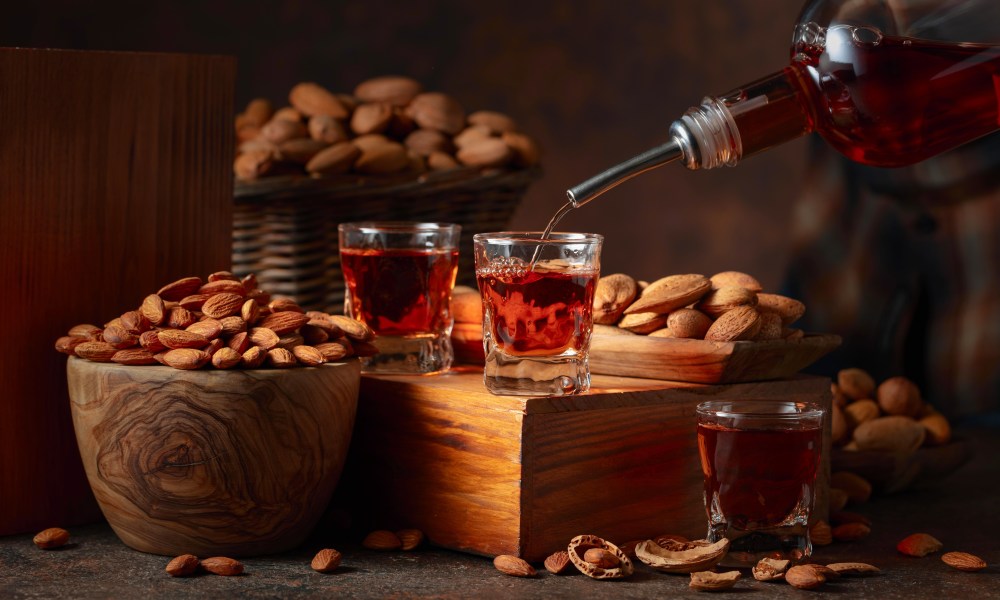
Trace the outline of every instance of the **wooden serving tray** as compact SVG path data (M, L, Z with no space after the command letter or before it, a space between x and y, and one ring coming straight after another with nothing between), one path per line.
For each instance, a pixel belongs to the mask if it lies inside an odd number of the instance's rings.
M628 335L616 336L593 335L591 344L590 367L592 373L652 379L712 384L759 381L789 377L805 368L840 345L841 337L830 334L807 334L802 339L788 340L720 342L688 339L654 338Z

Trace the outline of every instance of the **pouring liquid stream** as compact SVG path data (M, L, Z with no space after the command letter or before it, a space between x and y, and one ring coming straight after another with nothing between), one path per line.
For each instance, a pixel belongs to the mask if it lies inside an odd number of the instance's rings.
M547 240L551 234L554 228L558 223L568 212L574 208L573 202L567 202L555 213L548 223L541 237L542 242ZM539 257L541 250L544 244L540 244L535 249L528 267L528 272L533 271L535 264Z

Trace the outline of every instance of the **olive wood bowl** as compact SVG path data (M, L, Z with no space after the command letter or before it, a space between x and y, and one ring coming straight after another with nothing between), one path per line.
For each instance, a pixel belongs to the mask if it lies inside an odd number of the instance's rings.
M280 552L297 546L306 538L325 510L343 468L355 419L361 368L356 360L307 368L263 370L178 370L164 366L135 366L90 362L71 356L67 368L72 416L80 453L92 489L107 520L123 543L139 551L167 555L179 554L245 556Z

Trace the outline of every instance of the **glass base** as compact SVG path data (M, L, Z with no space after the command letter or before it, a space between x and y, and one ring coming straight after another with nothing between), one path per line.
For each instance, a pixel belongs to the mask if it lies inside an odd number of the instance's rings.
M378 336L374 342L380 353L371 357L360 358L363 372L389 374L430 374L448 371L454 362L454 355L449 333L442 334L417 334L406 336Z
M500 395L535 396L559 396L583 393L590 389L590 379L589 364L587 357L575 353L552 356L512 356L494 348L487 355L484 370L484 384L491 393Z
M800 525L773 528L763 531L752 531L740 530L720 524L709 529L707 540L714 542L726 537L730 539L730 549L720 565L731 567L755 566L763 558L785 559L796 563L812 554L812 546L807 527Z

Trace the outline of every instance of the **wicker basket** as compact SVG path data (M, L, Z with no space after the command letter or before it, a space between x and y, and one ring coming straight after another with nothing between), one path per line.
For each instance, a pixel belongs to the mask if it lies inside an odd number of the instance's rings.
M538 169L486 172L469 169L459 169L445 172L432 172L415 179L360 178L312 179L301 177L273 177L253 182L236 182L234 193L233 272L240 276L254 272L263 288L272 293L293 298L305 309L340 313L343 305L344 284L340 266L337 225L343 222L370 220L396 220L457 223L462 226L459 266L459 283L475 285L472 244L473 233L505 230L527 187L541 174Z

